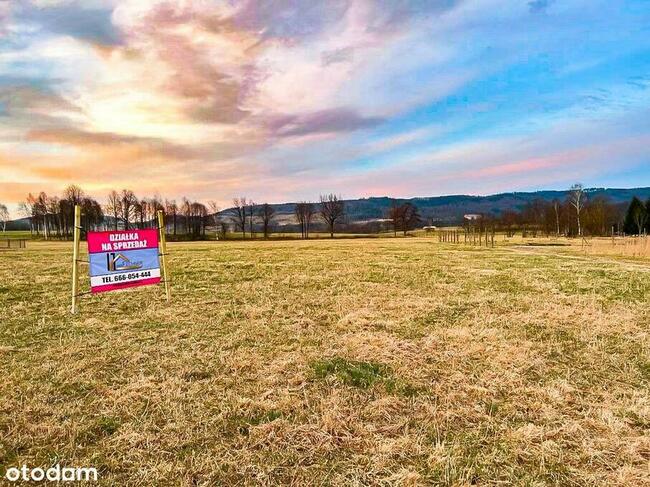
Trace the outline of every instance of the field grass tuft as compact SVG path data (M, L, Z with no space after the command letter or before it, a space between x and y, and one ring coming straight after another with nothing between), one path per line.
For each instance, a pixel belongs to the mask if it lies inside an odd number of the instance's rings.
M338 357L328 359L315 361L310 364L316 378L322 379L330 376L334 376L343 384L364 389L371 387L375 382L387 379L390 375L389 368L382 364L370 362L351 361Z

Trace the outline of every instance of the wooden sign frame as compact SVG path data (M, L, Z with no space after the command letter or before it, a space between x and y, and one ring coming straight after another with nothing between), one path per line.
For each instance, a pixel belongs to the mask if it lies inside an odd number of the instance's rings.
M81 232L82 228L81 223L81 207L75 204L74 215L73 250L72 275L72 296L71 313L76 314L78 310L78 298L85 293L79 293L79 264L82 262L89 262L80 260L80 248ZM162 274L162 281L165 286L165 292L166 300L169 304L171 300L170 284L167 271L167 254L165 230L164 214L162 210L157 210L157 217L159 239L158 254L160 258L160 263Z

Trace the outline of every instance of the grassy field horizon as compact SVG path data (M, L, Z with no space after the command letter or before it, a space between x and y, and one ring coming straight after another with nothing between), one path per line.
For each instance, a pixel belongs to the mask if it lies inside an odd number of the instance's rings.
M0 253L0 307L3 311L0 333L0 475L9 466L80 465L98 467L102 485L275 485L650 485L650 351L648 347L650 260L602 253L587 256L576 248L516 245L485 248L440 243L434 238L342 240L193 242L168 244L173 302L166 304L162 287L148 287L81 298L78 315L69 315L71 244L63 242L29 242L28 248Z

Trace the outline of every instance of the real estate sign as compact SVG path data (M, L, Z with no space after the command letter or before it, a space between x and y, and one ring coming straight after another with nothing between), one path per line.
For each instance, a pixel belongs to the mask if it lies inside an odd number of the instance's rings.
M87 232L91 286L91 292L95 293L132 287L160 283L161 277L157 229L141 229L137 230L94 232Z

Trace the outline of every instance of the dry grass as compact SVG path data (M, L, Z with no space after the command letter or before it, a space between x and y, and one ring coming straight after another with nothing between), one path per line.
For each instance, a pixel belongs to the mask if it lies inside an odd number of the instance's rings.
M592 239L588 240L588 244L584 246L584 251L590 255L607 255L622 256L650 260L650 238L647 236L629 236L627 237L603 238Z
M632 266L611 257L586 257L549 247L541 254L517 248L477 249L414 238L335 241L195 243L170 245L174 303L165 305L161 288L152 287L83 298L79 316L68 315L70 244L31 243L27 251L0 254L0 371L0 466L56 464L98 467L104 485L213 485L217 484L356 485L649 485L650 435L649 267L643 264Z

